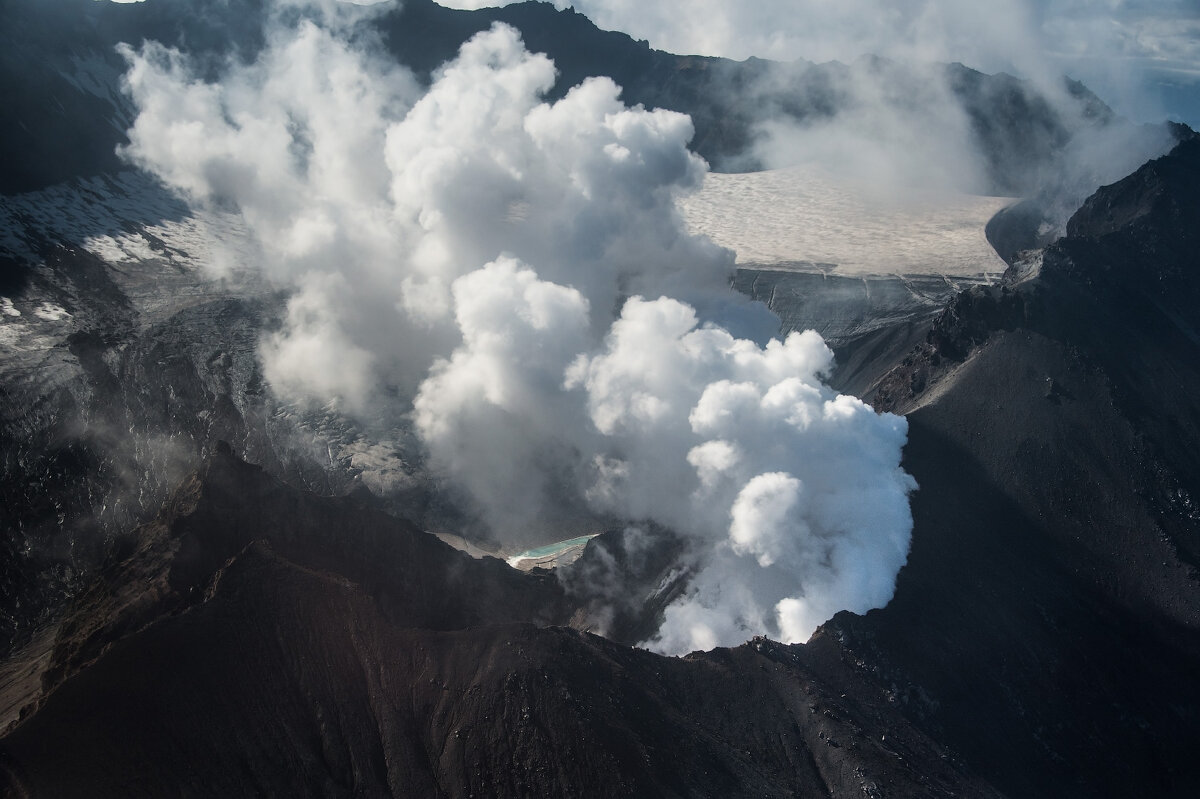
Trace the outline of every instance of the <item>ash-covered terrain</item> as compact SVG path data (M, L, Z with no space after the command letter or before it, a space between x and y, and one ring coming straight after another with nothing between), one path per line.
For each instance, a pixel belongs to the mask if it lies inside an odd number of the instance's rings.
M5 657L0 667L0 781L12 796L204 795L669 796L1187 796L1199 777L1192 753L1200 742L1197 410L1200 143L1186 127L1133 127L1077 83L1059 91L954 65L918 68L866 58L848 66L675 57L536 2L463 13L418 0L352 14L336 3L63 3L0 6L4 85L15 87L1 134L6 152L0 195L0 591ZM858 166L891 163L892 151L828 149L829 133L854 129L868 111L903 127L932 119L953 169L913 186L902 167L871 184ZM256 165L218 142L286 108L287 159ZM438 346L437 293L388 293L411 275L453 278L453 336ZM315 80L308 106L274 90L312 55L348 94ZM213 124L206 137L162 139L203 159L176 158L147 136L159 121ZM322 374L354 375L355 355L393 378L320 396ZM589 75L611 76L625 105L589 118L585 104L617 101L573 90ZM326 154L370 153L373 113L388 124L386 159L324 162ZM780 171L709 175L683 155L684 137L719 169L782 166ZM113 49L149 39L187 52L190 73L152 52ZM492 126L486 146L458 138L460 107ZM784 334L815 329L817 337L767 344L750 331L766 317ZM380 306L426 315L429 327L379 326ZM393 349L429 358L415 380L386 362ZM346 117L307 116L326 96L360 101ZM403 64L386 91L356 67ZM329 360L314 329L344 336L344 357ZM782 157L819 144L820 172ZM550 140L565 169L561 184L539 159ZM690 113L691 131L634 104ZM376 197L340 175L374 186L373 167L394 178ZM425 272L376 272L372 261L422 264ZM216 96L226 117L209 121L195 110ZM343 228L322 251L322 213ZM731 301L704 282L714 275L744 297ZM367 226L382 210L417 221ZM741 461L760 472L736 490ZM792 416L771 415L785 394Z

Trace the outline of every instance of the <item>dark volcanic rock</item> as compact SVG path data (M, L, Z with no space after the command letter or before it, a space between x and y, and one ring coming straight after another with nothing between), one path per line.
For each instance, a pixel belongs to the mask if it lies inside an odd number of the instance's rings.
M816 330L835 353L836 363L829 382L840 391L860 397L879 376L879 364L893 365L924 338L931 323L965 286L982 282L982 278L950 278L940 275L902 275L848 276L815 272L810 267L802 272L745 266L738 269L732 284L735 289L768 306L781 319L780 336L808 329Z
M661 625L665 608L685 591L692 573L686 542L670 530L647 524L609 530L592 539L578 560L557 570L557 575L569 598L580 607L572 619L572 626L599 634L619 643L634 645L652 638Z
M331 574L360 587L374 599L383 614L403 625L442 630L515 619L545 623L564 622L568 614L557 582L550 576L523 574L494 558L473 559L428 534L375 508L370 492L328 499L295 489L235 457L228 445L222 445L199 473L184 481L157 519L134 534L140 541L132 555L110 565L73 602L62 625L53 662L43 683L47 689L95 658L114 641L205 600L227 563L257 541L265 543L274 554L303 569Z
M227 52L251 52L262 45L262 0L221 0L220 4L182 0L160 0L132 5L88 0L9 0L0 5L0 90L5 98L5 123L0 128L0 149L7 154L0 170L0 194L32 191L75 177L85 177L118 170L122 166L115 145L126 143L124 132L132 121L133 106L121 95L119 78L126 66L114 47L119 41L137 45L149 39L180 47L184 42L200 63L221 61Z
M1004 286L964 293L938 318L924 343L882 381L874 397L878 407L907 412L911 431L904 464L922 487L913 498L914 544L892 604L861 619L843 613L827 627L843 636L845 653L886 684L910 685L906 714L1012 796L1188 796L1200 775L1194 754L1200 731L1200 573L1196 570L1200 521L1194 499L1200 489L1200 339L1197 335L1200 243L1194 221L1200 218L1200 143L1192 141L1092 197L1069 223L1071 234L1032 260L1014 265Z
M223 440L279 478L323 494L341 494L363 484L405 492L406 510L421 513L423 490L403 461L403 433L363 429L333 409L311 409L283 403L271 394L257 357L260 338L276 321L286 298L248 270L236 267L222 280L210 271L213 247L245 244L244 232L233 217L198 216L146 175L127 173L75 180L42 191L0 198L0 266L9 268L0 354L0 530L0 651L22 644L102 560L106 549L157 514L169 493Z
M135 553L105 569L62 624L39 706L0 742L0 780L8 793L23 796L223 795L422 796L575 796L996 795L902 717L884 692L848 674L828 689L816 674L837 669L837 649L786 647L765 641L676 660L634 650L574 630L497 622L554 619L563 606L553 578L522 574L493 559L473 560L434 539L344 499L324 499L290 489L224 452L184 485Z

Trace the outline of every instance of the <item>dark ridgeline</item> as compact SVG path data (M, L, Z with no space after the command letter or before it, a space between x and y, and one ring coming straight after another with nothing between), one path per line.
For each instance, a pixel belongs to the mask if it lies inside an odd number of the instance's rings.
M919 690L908 712L1001 789L1015 796L1187 796L1199 775L1193 753L1200 737L1200 507L1200 234L1200 139L1192 139L1118 183L1100 190L1070 219L1067 238L1015 262L1000 287L972 289L956 298L933 324L924 343L885 376L874 393L876 407L908 413L911 431L904 464L922 486L913 499L915 525L912 551L892 604L861 619L843 613L827 627L841 635L847 652Z
M862 617L841 613L802 647L759 642L679 659L662 658L571 629L590 602L547 575L522 575L493 560L472 560L380 510L375 499L275 440L252 352L271 300L211 297L144 328L100 262L66 239L34 241L47 267L15 280L12 291L43 292L89 323L55 351L80 371L50 396L28 396L26 382L1 384L5 545L1 572L7 638L18 645L0 667L0 712L17 722L0 741L0 780L13 796L203 795L1191 796L1200 776L1200 582L1200 274L1200 142L1192 140L1085 201L1058 242L1034 253L1036 227L1014 212L988 232L1012 265L1002 285L960 293L931 321L928 307L840 344L841 378L868 392L877 407L910 414L905 466L915 477L913 550L891 605ZM132 5L12 0L0 6L3 78L13 100L0 145L31 158L5 161L0 191L8 193L108 171L129 111L117 93L114 41L148 36L219 56L234 18L243 55L259 46L260 3L157 1ZM821 114L836 106L837 70L888 68L876 61L815 67L670 56L590 25L582 16L532 4L456 13L422 0L407 0L403 14L382 19L385 41L424 75L470 34L504 18L559 63L559 92L587 74L608 73L626 88L625 100L692 111L701 153L736 166L755 108L719 91L768 69L795 70L794 114ZM950 66L978 137L988 145L995 185L1027 189L1073 133L1020 82ZM176 436L193 458L210 453L192 476L114 449L132 424ZM156 514L151 501L123 515L119 536L92 516L113 488L172 499ZM92 55L96 86L66 79L58 69ZM1085 117L1107 125L1107 112L1079 86ZM230 439L263 467L246 465L216 440ZM633 638L653 620L623 619Z
M0 782L9 794L39 796L211 795L520 796L762 796L942 791L993 794L887 703L883 690L850 676L856 687L832 692L816 677L823 655L764 641L678 660L630 648L563 626L571 610L554 576L517 572L493 557L476 560L373 508L366 498L323 498L291 488L223 449L181 487L156 520L139 530L137 550L108 564L71 605L43 664L42 699L0 743Z
M464 40L500 21L518 28L529 50L549 54L560 73L550 98L557 98L588 76L609 75L622 89L625 103L673 109L690 114L697 131L691 146L720 171L756 168L750 148L758 122L771 117L807 122L828 118L853 105L850 84L863 78L882 85L899 110L920 113L920 107L906 108L897 98L924 96L926 76L883 58L863 58L852 64L728 59L665 53L619 32L601 31L580 13L533 1L469 12L447 9L430 0L407 0L396 10L380 16L374 24L388 50L426 82L434 69L454 56ZM132 119L132 108L119 91L118 78L125 65L113 48L120 42L158 41L189 53L205 73L214 74L227 56L249 60L263 46L264 0L159 0L130 4L97 3L93 0L8 0L0 9L0 76L9 123L0 128L0 149L23 157L6 159L0 169L0 194L29 191L73 178L120 169L122 165L114 153ZM937 67L969 120L973 142L986 163L986 185L970 188L1002 195L1029 195L1053 178L1058 157L1082 129L1114 122L1112 111L1080 83L1067 82L1068 107L1057 107L1030 84L1005 74L987 75L957 63Z

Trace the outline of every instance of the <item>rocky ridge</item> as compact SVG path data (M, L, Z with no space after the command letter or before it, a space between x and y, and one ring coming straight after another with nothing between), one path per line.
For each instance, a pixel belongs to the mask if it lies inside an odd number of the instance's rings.
M822 674L835 654L758 640L739 648L668 659L563 627L542 626L563 619L568 603L552 575L519 573L493 557L476 560L361 504L363 498L326 499L290 488L222 450L182 486L157 519L140 530L138 548L114 559L72 604L56 636L37 696L28 696L21 721L0 742L0 778L7 793L25 796L97 796L189 792L237 796L258 794L390 796L661 795L665 796L864 795L994 795L963 766L901 718L878 688L831 688Z
M1184 221L1200 215L1195 169L1200 161L1200 143L1192 140L1093 196L1071 220L1069 236L1016 262L1001 286L973 288L957 297L934 321L923 342L875 384L875 406L907 413L911 430L904 463L922 487L913 497L914 545L891 605L859 619L843 613L829 624L868 671L920 688L908 713L1010 795L1186 795L1197 774L1187 751L1197 743L1200 696L1191 677L1200 656L1200 583L1195 544L1200 526L1193 499L1200 488L1200 466L1195 457L1200 379L1195 296L1199 286L1195 228Z

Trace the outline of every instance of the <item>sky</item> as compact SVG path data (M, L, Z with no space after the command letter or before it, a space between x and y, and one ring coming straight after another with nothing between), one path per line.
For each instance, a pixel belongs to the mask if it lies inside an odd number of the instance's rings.
M734 0L553 0L559 8L572 6L603 28L621 30L660 49L683 54L719 55L740 60L752 56L784 60L851 61L863 54L957 62L988 72L1003 71L1031 79L1061 73L1082 81L1120 113L1137 122L1156 122L1166 118L1200 127L1200 0L996 0L970 3L953 0L757 0L753 4ZM460 9L505 4L504 0L438 0L444 5Z

